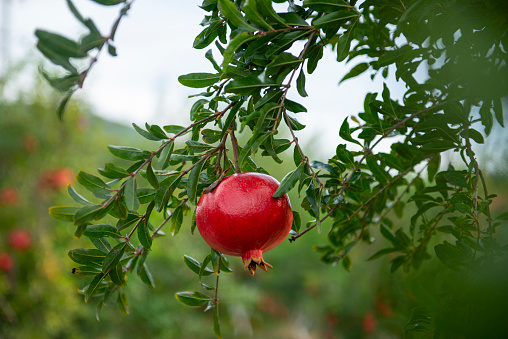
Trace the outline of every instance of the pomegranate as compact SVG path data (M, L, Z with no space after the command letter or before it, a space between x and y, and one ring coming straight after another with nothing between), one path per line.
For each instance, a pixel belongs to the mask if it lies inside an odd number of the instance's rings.
M10 245L14 250L21 251L26 251L31 248L32 243L32 239L31 234L28 230L24 229L14 229L8 233L8 241Z
M5 252L1 252L0 255L0 271L4 272L8 272L12 270L14 265L14 261L12 257L9 253Z
M291 228L293 216L289 199L286 194L277 198L271 197L279 186L279 182L271 176L258 173L239 173L227 177L212 191L200 197L196 211L196 225L201 235L210 247L224 254L241 257L245 267L253 276L257 266L266 271L273 266L264 261L262 254L272 249L281 243L287 236Z

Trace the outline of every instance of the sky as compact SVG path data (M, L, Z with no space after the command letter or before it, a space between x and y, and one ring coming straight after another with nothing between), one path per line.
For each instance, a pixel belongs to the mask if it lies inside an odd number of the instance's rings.
M174 124L189 124L189 110L196 98L187 98L201 90L186 88L176 81L179 75L195 72L215 72L204 56L208 48L197 50L192 48L193 41L202 28L199 24L206 12L199 8L201 0L174 1L160 0L135 1L128 15L120 24L115 40L118 56L113 58L106 53L102 53L77 96L90 104L94 114L125 125L150 123L163 125ZM309 97L300 98L294 87L290 90L288 98L302 104L308 109L308 113L300 113L295 117L308 128L296 134L303 146L311 143L321 145L309 157L316 160L321 160L334 154L336 145L344 142L339 137L338 132L343 120L349 115L354 115L363 110L363 100L367 92L382 92L383 79L379 76L372 82L368 73L357 78L348 80L338 86L339 81L351 67L362 61L358 59L347 65L336 62L334 52L327 49L315 72L307 77L306 89ZM34 29L42 29L58 33L76 40L85 30L69 11L65 0L1 0L11 2L9 19L10 33L9 53L11 62L29 57L32 65L41 64L41 55L35 48ZM98 5L89 0L74 0L73 2L83 16L92 18L103 34L108 34L121 6L106 7ZM394 82L393 75L389 81L393 94L404 93L404 86ZM217 49L212 51L218 63L223 61ZM56 70L51 64L45 63L47 69ZM300 46L295 46L294 54L298 55Z

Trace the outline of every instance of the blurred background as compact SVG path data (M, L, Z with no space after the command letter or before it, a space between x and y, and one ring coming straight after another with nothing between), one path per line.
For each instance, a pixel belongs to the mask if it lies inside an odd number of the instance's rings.
M177 291L202 290L195 276L181 260L184 254L200 260L210 251L198 234L190 235L189 219L175 240L169 236L156 240L148 261L157 288L151 290L134 275L130 277L127 292L130 314L124 316L114 303L105 306L97 322L94 300L86 305L78 290L90 281L71 275L73 263L67 256L68 249L93 247L84 239L74 239L74 226L49 218L48 207L56 205L74 205L66 190L69 183L79 190L75 177L79 169L96 174L96 169L113 160L105 146L110 144L154 149L154 144L141 138L130 127L130 123L186 124L193 100L187 97L194 93L176 82L178 75L198 71L209 71L211 66L203 61L205 51L192 49L192 41L199 31L202 14L197 1L174 2L151 0L135 3L130 15L121 24L116 41L119 57L102 56L81 91L70 103L64 124L58 121L55 112L60 96L42 81L36 67L44 63L34 47L34 29L40 28L77 37L81 32L62 0L0 0L1 51L0 94L0 338L133 338L150 336L157 338L213 338L212 315L200 309L182 306L174 297ZM326 236L312 231L292 244L285 242L264 257L275 268L267 273L259 271L253 279L244 269L239 258L229 258L234 273L221 275L220 290L222 329L226 338L402 338L409 318L421 306L438 307L442 285L454 284L456 277L437 260L431 260L417 273L390 272L388 257L366 262L384 243L356 248L352 254L353 266L350 272L320 262L313 246L327 243ZM336 86L347 70L337 64L331 52L307 83L309 98L299 101L309 109L307 116L298 116L308 127L298 136L306 151L314 160L325 161L339 143L338 128L345 117L361 110L365 93L380 90L382 82L363 76ZM495 183L494 215L505 209L508 196L508 175L507 133L498 127L477 153L491 183ZM465 298L480 297L486 291L506 288L504 271L494 267L486 270L485 280L468 289ZM117 8L105 9L85 0L74 3L106 32L117 14ZM281 167L256 155L255 161L280 180L294 166L289 153ZM326 131L313 129L312 120L317 118L331 121ZM294 191L291 197L294 209L299 210L299 196ZM487 305L503 315L502 302ZM498 236L508 239L505 226ZM453 161L454 155L449 153L447 161Z

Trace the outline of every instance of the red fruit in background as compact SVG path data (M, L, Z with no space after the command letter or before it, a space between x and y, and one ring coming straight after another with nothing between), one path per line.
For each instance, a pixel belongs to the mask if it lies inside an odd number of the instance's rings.
M279 186L279 182L271 176L258 173L238 173L225 178L212 192L202 195L199 200L196 211L196 225L201 235L208 245L217 251L229 255L242 257L245 268L254 276L257 265L267 272L267 267L273 268L263 260L262 254L277 246L287 237L292 225L292 212L290 202L287 194L277 198L271 197Z
M376 331L377 323L373 312L371 311L369 311L365 316L363 319L362 323L363 331L368 334L372 333Z
M11 271L14 265L14 261L12 257L9 253L3 252L1 253L0 254L0 271L7 272Z
M10 246L14 249L18 251L24 251L29 250L32 244L32 239L31 235L29 231L24 229L15 229L11 231L10 231L8 235L8 241Z
M11 205L15 205L19 200L19 195L17 189L13 187L5 187L0 190L0 204Z
M26 134L23 139L23 143L26 150L30 153L36 152L39 147L39 142L37 138L34 135L30 134Z
M43 173L40 178L40 184L42 188L48 188L54 190L58 190L65 187L72 182L74 178L74 174L72 170L68 168L57 168L59 169L50 170Z

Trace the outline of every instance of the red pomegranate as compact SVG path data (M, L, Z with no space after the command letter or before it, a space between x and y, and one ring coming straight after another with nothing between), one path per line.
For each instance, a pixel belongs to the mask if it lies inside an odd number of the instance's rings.
M32 239L31 234L28 230L24 229L14 229L9 232L8 237L8 241L10 245L14 250L21 251L25 251L29 250L32 244Z
M12 257L9 253L5 252L1 252L0 255L0 271L4 272L8 272L12 270L14 265L14 261Z
M262 254L272 249L281 243L287 236L291 228L293 218L290 202L287 194L277 198L271 197L279 186L279 182L271 176L258 173L239 173L227 177L212 191L200 197L196 211L196 222L198 230L205 241L214 249L224 254L242 257L245 269L248 269L253 276L257 266L267 271L267 267L272 268L272 266L264 261Z

